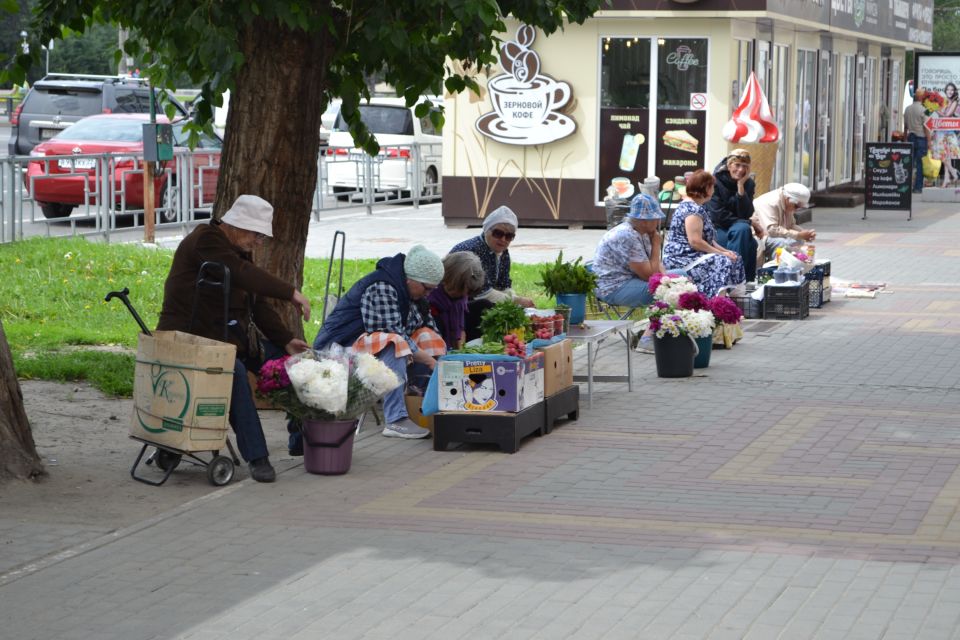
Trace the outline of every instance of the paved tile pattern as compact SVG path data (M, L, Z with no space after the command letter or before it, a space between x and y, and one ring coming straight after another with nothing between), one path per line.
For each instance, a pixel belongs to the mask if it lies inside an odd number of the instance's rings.
M943 205L924 205L909 224L886 213L861 221L859 211L816 211L820 254L833 259L833 279L887 281L889 291L872 300L837 298L803 322L785 322L747 333L740 345L712 354L711 367L686 380L658 380L651 357L637 356L634 393L623 384L598 383L593 408L545 437L528 439L514 456L471 445L436 454L428 441L397 442L369 429L357 444L353 469L343 477L317 477L292 467L272 486L243 483L128 532L94 541L73 556L0 576L0 629L14 638L558 638L801 639L960 638L960 380L960 290L952 252L960 239L960 214ZM618 344L601 347L599 372L615 373L623 358ZM578 373L585 368L583 351L576 352ZM575 248L579 232L565 232Z

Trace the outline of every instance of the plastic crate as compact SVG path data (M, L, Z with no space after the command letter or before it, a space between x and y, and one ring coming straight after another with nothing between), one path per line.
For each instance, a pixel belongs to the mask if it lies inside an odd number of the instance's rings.
M810 281L806 280L798 285L775 285L767 284L764 290L764 319L799 320L806 318L809 314L810 302Z
M745 319L758 319L763 317L763 301L754 299L749 295L744 296L731 296L731 300L733 300L741 311Z
M824 276L831 276L831 263L829 259L815 259L814 262L816 267L822 268Z
M824 275L822 265L816 265L804 275L805 280L810 283L810 287L809 304L810 308L821 308L824 302L829 301L829 297L824 298Z
M625 199L615 198L605 200L605 208L607 229L611 229L621 223L623 219L630 209L630 199Z
M759 284L763 284L769 281L773 281L773 273L777 267L758 267L756 274L756 279Z

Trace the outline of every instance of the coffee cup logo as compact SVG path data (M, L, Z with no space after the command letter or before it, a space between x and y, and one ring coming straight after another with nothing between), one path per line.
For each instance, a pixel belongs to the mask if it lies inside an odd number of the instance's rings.
M520 25L514 41L504 42L500 52L500 65L504 73L489 80L487 87L493 111L482 116L474 124L480 133L495 140L509 144L530 145L551 142L572 134L577 124L568 116L558 111L570 102L572 95L570 85L541 73L541 61L539 56L531 47L536 37L536 30L528 25Z

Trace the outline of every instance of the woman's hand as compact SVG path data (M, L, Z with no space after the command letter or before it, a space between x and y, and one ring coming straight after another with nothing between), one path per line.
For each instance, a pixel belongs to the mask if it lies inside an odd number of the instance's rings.
M422 349L413 353L412 356L414 362L425 365L432 371L433 371L436 365L436 360Z
M292 297L292 301L299 309L305 321L309 321L311 310L309 301L299 290L295 290Z
M724 250L723 253L725 256L733 262L736 262L740 257L737 253L729 250Z
M522 307L527 308L531 308L535 306L534 300L528 298L519 296L515 296L512 302L514 302Z
M803 230L798 233L798 237L805 241L810 241L816 239L816 234L815 230L811 229L809 230Z
M310 345L303 340L298 338L294 338L289 341L285 347L285 351L290 355L294 355L310 349Z

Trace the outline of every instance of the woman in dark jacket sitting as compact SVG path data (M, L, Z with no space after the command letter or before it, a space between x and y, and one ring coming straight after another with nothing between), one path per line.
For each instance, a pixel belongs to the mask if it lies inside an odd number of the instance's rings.
M484 311L502 300L510 300L524 307L533 307L534 303L531 299L519 296L514 293L510 273L510 256L508 247L516 235L518 220L516 214L506 206L500 206L484 218L481 235L459 243L452 248L450 252L469 251L478 256L485 272L485 282L482 290L470 299L465 323L466 339L471 340L481 335L479 328L481 316Z
M758 238L763 238L764 230L750 221L754 211L753 202L755 191L755 181L750 177L751 159L749 152L743 149L734 149L714 170L715 183L713 197L705 205L716 230L716 241L719 245L737 253L742 259L747 280L755 280L758 241L754 237L754 231Z

